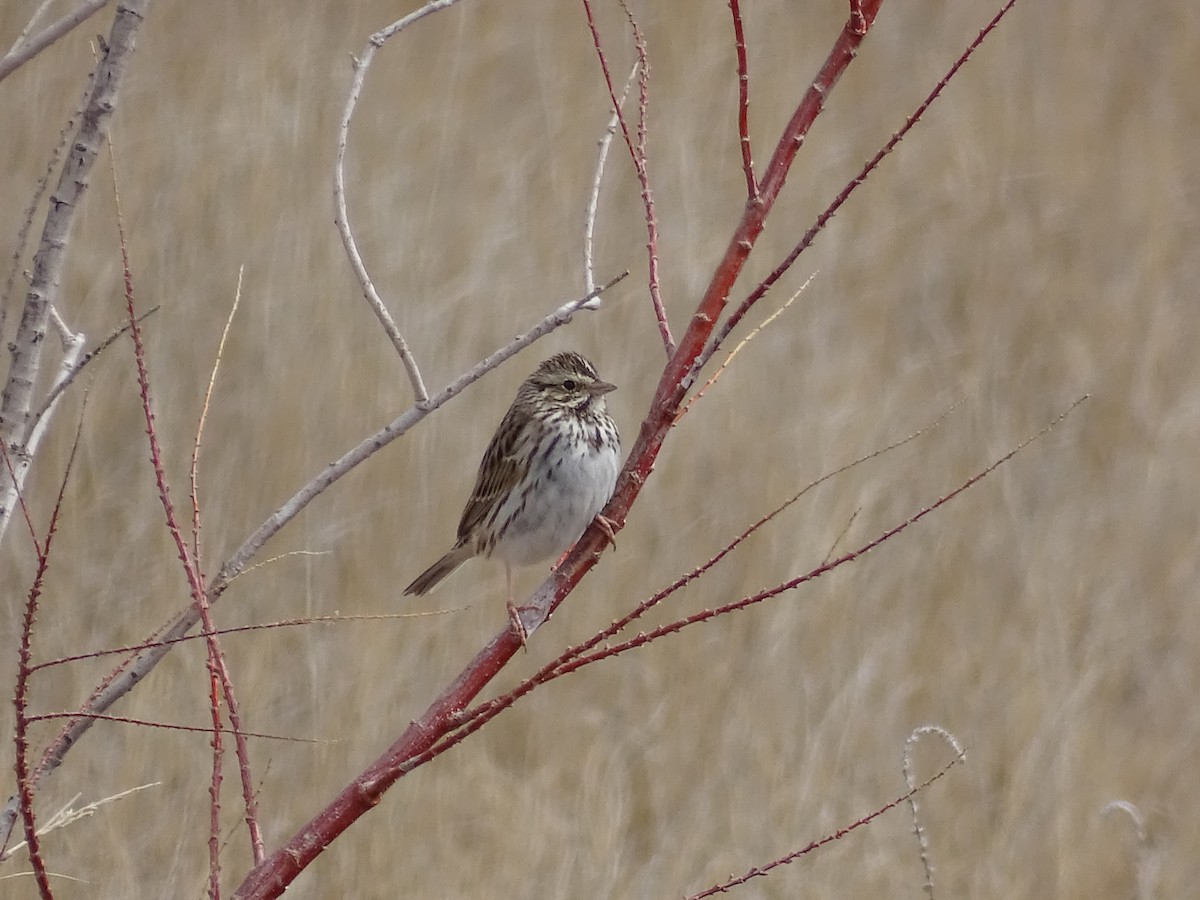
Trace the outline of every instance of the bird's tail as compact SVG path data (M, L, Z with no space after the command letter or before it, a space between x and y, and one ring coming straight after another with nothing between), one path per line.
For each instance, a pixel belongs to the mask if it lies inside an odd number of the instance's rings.
M415 579L404 591L404 595L424 595L430 591L466 561L475 555L469 546L463 545L457 545Z

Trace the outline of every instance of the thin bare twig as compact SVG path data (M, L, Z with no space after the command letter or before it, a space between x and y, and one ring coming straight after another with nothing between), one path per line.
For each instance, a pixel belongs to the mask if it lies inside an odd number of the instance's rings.
M96 720L171 731L212 735L218 731L225 731L224 727L217 729L211 726L192 726L126 716L120 716L94 713L86 715L90 718ZM264 740L292 743L317 744L337 744L339 740L328 740L294 737L290 736L248 731L243 733L246 737ZM28 717L28 722L50 721L76 718L82 714L77 711L65 711L61 712L37 714Z
M902 755L902 769L906 784L911 789L907 801L910 808L913 825L913 832L917 839L919 855L925 875L924 890L930 900L934 898L934 867L931 860L927 835L921 823L919 808L915 791L916 785L912 768L912 751L921 738L929 734L936 734L948 743L954 751L956 759L965 759L966 752L954 735L946 729L937 725L918 726L906 739Z
M463 608L453 608L404 613L318 616L283 620L217 629L213 633L220 636L283 628L316 625L326 626L346 623L392 621L441 616L459 612ZM31 671L59 666L80 661L100 658L110 655L127 655L151 648L202 640L207 637L202 633L193 633L176 638L150 641L132 645L108 648L50 659L31 665Z
M9 49L9 53L21 46L33 31L54 1L55 0L41 0L41 1Z
M11 49L0 61L0 81L79 25L107 4L109 0L86 0L77 9L66 15L31 38L26 39L30 27L33 23L33 19ZM48 3L43 5L35 15L36 19Z
M204 579L200 541L201 527L198 476L198 466L203 434L220 365L230 330L240 302L244 271L244 264L239 269L233 302L218 344L201 408L201 412L194 440L189 475L192 511L192 552L202 582Z
M38 179L18 233L3 291L0 295L0 335L5 334L5 327L12 297L12 292L26 247L37 209L61 158L62 152L91 93L95 74L94 70L88 74L86 86L74 111L61 130L43 173Z
M631 69L618 102L618 107L614 108L604 133L600 140L597 161L585 213L584 256L584 290L591 293L595 286L593 261L594 245L594 234L601 184L613 138L619 121L619 108L624 104L637 72L636 63ZM600 302L598 298L584 307L593 310L599 307Z
M135 793L161 785L161 782L151 782L102 798L75 809L74 804L82 795L77 793L57 811L47 818L37 831L39 837L53 831L70 825L79 820L90 817L102 808ZM1 863L26 846L26 842L20 841L11 846L0 858Z
M92 350L79 357L77 363L58 378L38 408L32 415L32 420L36 426L59 397L75 380L85 367L111 346L120 337L129 331L130 325L125 323L111 332L105 339ZM161 304L152 307L138 317L139 325L161 309Z
M351 228L347 210L345 184L345 158L349 127L362 90L366 74L377 50L388 40L412 24L430 14L453 5L459 0L434 0L371 36L361 56L353 59L351 88L344 107L337 134L334 180L335 222L348 256L364 295L398 354L408 374L417 409L423 409L428 404L429 398L415 357L376 290L363 261Z

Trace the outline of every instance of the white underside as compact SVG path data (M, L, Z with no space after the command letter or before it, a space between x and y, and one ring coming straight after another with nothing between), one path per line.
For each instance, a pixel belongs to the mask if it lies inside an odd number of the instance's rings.
M614 448L595 450L585 443L578 450L562 459L537 488L525 494L525 506L513 519L504 539L493 549L492 556L515 566L529 565L558 555L574 544L612 496L620 464L619 451ZM502 521L512 515L521 502L518 496L503 503L495 519Z

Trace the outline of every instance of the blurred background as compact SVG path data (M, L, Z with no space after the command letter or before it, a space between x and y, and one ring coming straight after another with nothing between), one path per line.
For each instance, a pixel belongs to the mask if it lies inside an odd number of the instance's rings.
M785 854L856 820L903 793L900 754L912 729L936 722L968 747L968 759L921 798L941 896L1123 898L1136 895L1138 844L1128 818L1101 814L1114 799L1135 804L1147 821L1152 896L1187 896L1200 879L1198 526L1200 522L1200 255L1200 6L1162 1L1106 5L1021 3L931 110L736 333L743 336L815 272L810 289L738 358L671 435L617 545L490 689L501 692L714 552L759 517L820 475L956 412L914 442L825 483L651 618L658 623L774 585L869 540L955 487L1089 393L1068 421L956 501L854 564L762 605L555 682L399 784L294 884L295 897L678 897ZM119 101L112 136L138 304L163 308L145 325L155 407L176 503L183 509L192 439L219 337L244 266L242 298L216 388L199 464L205 570L211 574L261 521L324 466L412 404L405 372L363 300L332 222L334 132L349 88L351 55L413 4L152 3ZM248 729L318 742L253 742L267 849L276 848L393 741L504 622L502 565L473 561L428 599L400 598L401 588L449 546L482 451L522 378L553 351L580 349L618 389L609 403L630 447L665 362L646 291L645 225L631 164L618 142L602 188L596 250L598 280L633 270L602 306L529 349L338 482L270 543L259 561L302 550L238 578L215 611L224 628L308 616L447 611L439 615L249 632L224 641ZM350 132L347 173L351 219L371 274L435 390L561 303L582 293L582 217L609 105L579 4L467 2L422 22L379 51ZM138 642L188 602L149 468L130 345L123 340L89 368L90 399L34 641L38 660ZM201 897L205 891L210 751L204 735L100 723L43 787L40 812L157 782L43 841L60 898ZM724 1L635 3L651 54L650 167L660 226L663 298L681 335L743 206L730 15ZM806 141L734 299L742 298L917 105L996 10L997 0L889 3ZM108 9L0 84L0 254L11 257L30 196L92 64L88 41L112 22ZM845 4L746 0L752 135L759 170L845 18ZM744 897L919 895L924 875L904 808L740 890ZM112 176L102 156L75 227L59 307L96 342L124 320ZM203 647L176 650L113 713L203 727L209 706ZM20 614L35 565L19 518L0 547L0 660L11 685ZM47 520L82 404L78 389L64 403L26 489L37 522ZM75 708L112 665L106 657L37 673L33 712ZM226 885L237 885L249 860L231 754L224 800ZM601 1L597 16L618 79L634 51L620 8ZM23 0L0 7L0 44L9 47L37 4ZM916 751L917 777L931 775L952 753L933 737ZM14 878L0 893L34 897L32 879ZM528 595L546 571L520 571L516 589Z

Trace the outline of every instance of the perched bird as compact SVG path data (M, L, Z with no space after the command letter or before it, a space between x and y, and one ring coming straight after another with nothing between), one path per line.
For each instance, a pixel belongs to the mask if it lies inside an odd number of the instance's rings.
M455 546L405 588L405 595L425 595L467 560L475 556L496 557L505 563L508 614L515 630L524 642L526 635L512 597L512 566L532 564L556 556L572 546L611 498L620 466L620 442L618 430L606 407L605 396L616 387L601 380L592 364L577 352L563 352L544 361L523 383L483 455L474 487L461 516ZM601 525L612 540L611 523L599 516Z

